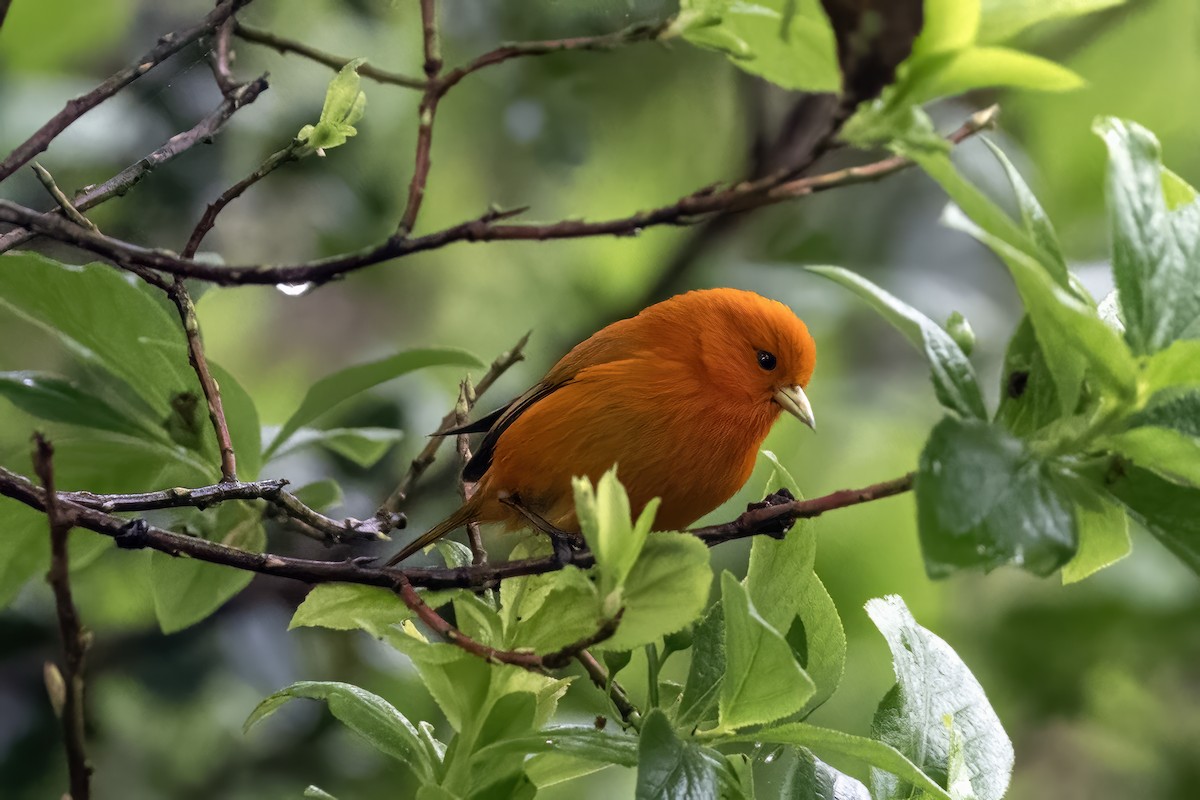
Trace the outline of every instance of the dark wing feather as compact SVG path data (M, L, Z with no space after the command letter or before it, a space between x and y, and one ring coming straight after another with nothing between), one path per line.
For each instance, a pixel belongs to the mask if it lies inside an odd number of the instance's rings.
M555 383L543 382L536 385L506 406L480 420L478 425L487 420L491 422L486 435L463 469L462 478L468 482L478 482L492 463L495 447L501 435L522 413L569 381Z
M446 436L462 434L482 433L489 431L512 404L511 402L475 421L432 434L432 436Z

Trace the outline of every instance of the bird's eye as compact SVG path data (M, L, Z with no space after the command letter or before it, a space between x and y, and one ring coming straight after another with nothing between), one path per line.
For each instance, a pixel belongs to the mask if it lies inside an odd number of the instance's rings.
M775 369L777 365L776 355L764 350L759 350L757 353L757 360L759 364L764 370L771 371Z

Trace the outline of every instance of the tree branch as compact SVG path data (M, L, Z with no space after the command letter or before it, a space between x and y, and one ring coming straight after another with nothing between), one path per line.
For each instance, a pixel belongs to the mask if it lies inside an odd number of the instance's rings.
M11 4L12 0L0 0L0 27L2 27Z
M334 70L341 70L352 58L327 53L299 42L281 37L269 32L249 27L236 20L232 34L246 41L266 46L284 55L292 53L324 65ZM356 70L360 76L385 84L391 84L414 89L425 89L428 82L422 79L376 68L368 63L364 63Z
M10 201L0 200L0 220L20 224L106 258L123 267L137 266L226 285L270 285L280 283L323 283L335 277L388 260L440 248L456 242L543 241L608 235L635 236L645 228L664 225L689 226L715 213L737 213L849 185L875 181L912 166L912 162L897 155L868 164L766 186L756 181L745 181L725 189L705 187L669 205L604 221L565 220L547 224L498 224L499 215L494 212L430 234L409 238L391 237L378 245L328 258L291 265L220 265L178 257L165 251L146 248L91 232L66 220L44 216ZM993 107L976 114L946 139L955 145L993 124L998 110Z
M621 685L614 680L610 680L610 676L604 666L599 663L589 651L584 650L575 657L595 685L607 693L625 724L636 727L640 727L641 713L629 698L627 693Z
M456 405L442 420L436 432L430 436L425 446L413 460L407 472L393 491L376 512L376 518L386 520L396 513L411 491L413 486L433 463L444 439L443 433L459 425ZM508 351L503 353L494 360L484 375L474 388L474 396L468 409L488 390L499 377L511 367L524 359L524 349L532 332L528 332Z
M210 420L214 430L220 454L220 466L223 483L237 482L236 465L236 456L234 451L217 381L212 376L205 355L195 308L183 279L177 275L174 282L166 291L169 297L176 307L186 336L189 362L196 374L206 401Z
M206 207L201 219L194 228L182 252L182 258L191 259L195 255L203 239L215 224L216 218L227 205L280 166L299 159L299 147L293 143L269 156L255 171L232 186Z
M92 769L87 760L85 745L85 693L84 672L86 652L90 644L90 634L83 629L72 595L69 579L68 537L72 526L68 517L63 514L54 483L53 448L40 434L35 434L34 468L44 487L45 506L50 528L50 568L46 578L54 593L60 633L63 645L64 661L60 675L62 694L58 699L52 696L61 719L69 772L70 800L89 800Z
M671 20L661 22L636 24L620 31L602 35L505 44L479 56L469 62L446 73L436 82L439 95L443 95L464 78L478 71L519 57L538 56L570 51L608 51L628 44L655 40L669 27Z
M434 123L440 99L443 95L438 78L443 65L440 52L436 0L420 0L423 33L424 71L427 81L418 110L419 121L413 174L409 186L406 205L393 238L405 238L413 229L424 198L431 162L430 156Z
M86 211L115 197L123 196L152 171L198 144L210 142L237 110L255 101L261 92L269 86L265 75L240 87L227 97L216 109L190 129L174 136L162 146L103 183L86 187L75 195L72 204L79 211ZM0 254L24 243L36 235L25 228L17 228L0 236ZM47 214L61 214L63 209L57 208Z
M396 591L407 607L423 622L442 638L468 652L489 662L513 665L530 671L544 674L549 670L564 667L589 647L611 638L618 626L622 612L618 612L613 618L604 620L595 632L554 652L540 656L531 651L518 651L500 650L480 642L468 636L447 621L425 602L402 572L397 575Z
M0 181L5 180L26 163L47 148L53 139L85 113L109 98L160 63L218 27L234 13L249 2L249 0L224 0L199 23L189 28L164 35L156 46L131 65L113 75L90 92L68 101L65 107L8 155L0 164Z
M63 500L86 508L108 513L117 513L187 507L205 508L224 502L239 500L263 500L275 507L284 517L307 526L317 532L322 540L329 544L357 541L376 541L388 539L374 519L364 521L348 518L339 522L321 514L303 503L293 494L283 489L289 482L285 479L273 479L254 482L239 482L223 483L191 489L179 487L147 493L101 495L89 492L64 492L59 495Z
M214 79L223 96L228 97L238 88L238 84L231 71L232 52L230 46L231 35L235 21L233 17L229 17L217 27L214 39L214 47L209 59Z
M439 568L380 568L367 565L375 559L359 558L336 562L304 559L249 552L215 542L154 527L141 520L131 521L69 499L69 495L59 495L62 517L70 523L114 538L120 548L133 549L149 548L175 556L185 556L238 569L313 583L346 582L396 589L398 576L403 575L413 586L433 589L452 588L491 589L507 578L549 573L570 565L585 569L595 564L589 551L572 551L567 559L551 556L502 563ZM688 531L711 546L757 535L781 536L781 529L790 520L815 517L829 511L893 496L912 489L913 473L900 478L855 490L844 490L821 497L750 509L729 523ZM0 466L0 494L45 513L47 506L47 494L27 479ZM367 530L373 520L362 523L358 530Z
M64 214L73 222L95 232L99 230L94 223L73 206L71 202L56 184L51 174L35 160L32 164L33 171L57 205L60 211Z

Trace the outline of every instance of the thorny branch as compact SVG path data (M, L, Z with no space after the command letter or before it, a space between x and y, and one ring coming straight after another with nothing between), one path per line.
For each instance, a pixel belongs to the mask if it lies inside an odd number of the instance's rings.
M83 628L73 599L69 580L68 539L72 524L68 516L63 513L54 482L53 448L41 435L35 434L34 468L43 485L46 511L50 528L50 568L46 578L54 594L64 655L63 668L56 675L53 665L47 664L47 683L55 709L61 720L67 759L71 800L89 800L92 769L87 760L85 745L85 698L84 667L91 636Z

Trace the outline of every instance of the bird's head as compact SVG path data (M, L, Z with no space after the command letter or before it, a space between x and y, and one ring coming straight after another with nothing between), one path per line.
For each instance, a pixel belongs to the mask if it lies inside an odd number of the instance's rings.
M682 327L695 336L705 380L725 396L749 403L774 415L781 409L793 415L810 427L816 428L813 412L804 390L814 370L816 355L815 344L804 323L784 304L748 291L723 288L690 292L671 299L660 305L674 304L673 312L679 315Z

